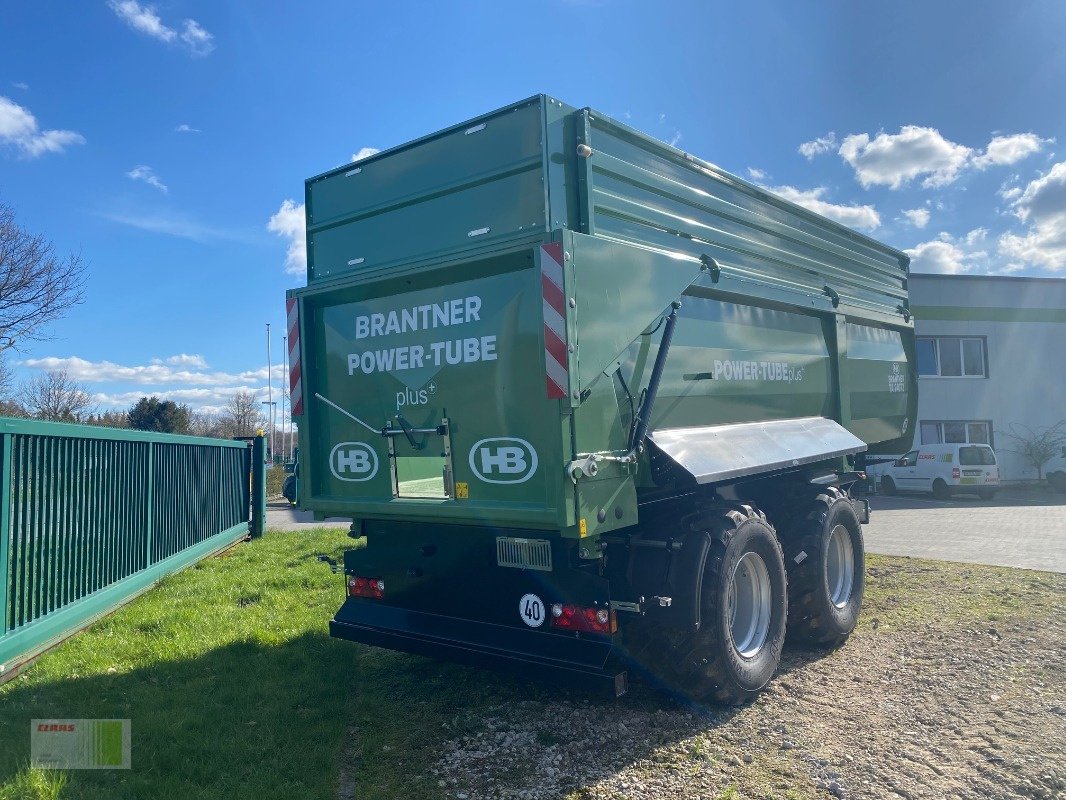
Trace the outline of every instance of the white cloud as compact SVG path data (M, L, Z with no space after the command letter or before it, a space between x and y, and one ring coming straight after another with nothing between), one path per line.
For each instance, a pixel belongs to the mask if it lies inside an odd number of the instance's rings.
M182 43L194 55L199 56L206 55L214 49L213 36L194 20L190 19L184 20L181 33L164 23L153 7L141 4L135 0L109 0L108 5L114 12L134 30L168 44Z
M817 156L823 154L836 147L837 143L836 137L834 132L830 132L826 136L802 143L798 148L798 152L809 160L813 160Z
M1055 272L1066 268L1066 161L1055 163L1047 173L1030 182L1020 194L1015 197L1012 205L1015 216L1030 226L1022 234L1008 233L1001 236L998 244L999 252L1006 257Z
M177 35L175 31L164 24L152 7L142 6L135 0L109 0L108 6L133 29L165 42L172 42Z
M159 178L151 167L144 165L138 165L132 170L126 173L127 177L133 180L137 180L142 181L164 193L168 193L168 188Z
M881 225L880 215L872 205L841 205L831 203L824 199L826 187L819 187L809 190L801 190L790 185L764 188L794 203L842 224L858 229L869 230L875 229Z
M306 228L304 208L303 204L296 204L292 199L286 199L275 214L271 216L267 224L267 229L289 240L286 257L285 272L292 275L301 275L305 273L307 268L306 249Z
M149 232L168 235L201 243L216 241L232 241L253 244L262 244L262 236L241 230L218 228L180 214L146 214L121 212L96 212L100 216L113 222Z
M179 125L175 129L176 132L187 133L201 133L201 129L197 129L187 124L184 123Z
M984 228L977 228L970 231L964 236L957 238L946 232L941 232L936 239L922 243L904 251L911 259L911 272L947 274L958 274L970 272L981 266L983 272L988 270L988 252L976 248L987 238L988 230Z
M904 251L911 259L911 271L925 273L956 274L968 272L972 266L968 263L967 254L953 242L938 239L919 244L915 247Z
M351 161L358 161L376 154L381 150L373 147L362 147L359 151L352 155Z
M887 134L881 131L872 141L868 134L853 134L845 137L838 151L841 156L855 171L856 178L865 188L874 185L885 185L896 190L916 178L924 176L922 184L926 188L946 185L952 183L971 158L973 152L969 147L946 140L935 128L908 125L902 127L899 134Z
M13 87L23 91L28 91L30 87L27 83L20 81L16 81L11 84Z
M182 366L201 369L207 369L208 365L204 357L198 354L189 354L181 353L167 358L166 363L177 366Z
M1055 138L1044 139L1032 133L1025 133L993 137L983 153L973 159L973 166L978 169L982 169L995 165L1011 165L1041 151L1046 145L1055 143Z
M1006 200L1011 201L1021 195L1023 189L1016 184L1022 179L1019 174L1013 174L1003 182L997 192L1000 197Z
M207 55L215 49L213 42L213 35L206 31L199 23L191 19L185 19L183 25L183 30L180 37L193 55L200 56Z
M675 131L675 132L669 143L670 145L675 147L679 144L683 137L681 131Z
M85 143L84 137L74 131L56 130L39 130L37 121L33 114L25 108L6 97L0 95L0 144L12 146L18 149L25 158L34 158L48 152L61 153L67 146Z
M103 409L127 409L136 403L144 396L152 396L182 404L187 404L195 411L216 414L223 412L234 395L239 392L247 392L260 399L265 399L267 395L267 386L237 386L215 389L180 388L168 389L154 389L147 391L138 390L112 393L100 392L92 394L94 403Z
M113 382L126 382L147 385L182 384L197 386L224 387L266 381L269 374L266 366L237 373L229 373L221 371L206 371L206 361L199 355L180 354L169 358L163 363L158 359L153 359L151 363L142 365L124 365L109 361L90 361L76 356L64 357L51 356L21 361L21 365L33 369L66 371L73 379L90 383ZM270 372L276 382L284 377L284 367L277 363Z
M1002 166L1014 164L1054 143L1055 139L1044 139L1032 133L1001 135L994 136L982 151L948 140L935 128L905 124L897 135L880 132L873 139L866 133L848 135L843 140L837 153L854 169L857 180L865 187L881 184L897 190L919 177L924 188L934 188L948 185L956 181L963 171L971 169L983 170L992 166ZM802 148L816 143L805 143Z
M922 208L904 210L902 213L911 225L920 229L926 227L930 218L930 213L928 209Z
M770 177L764 170L756 168L748 167L747 170L750 178L754 181L761 182L766 180Z

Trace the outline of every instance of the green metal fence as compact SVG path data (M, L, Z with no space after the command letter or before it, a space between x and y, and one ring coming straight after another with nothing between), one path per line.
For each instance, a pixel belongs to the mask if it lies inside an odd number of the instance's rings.
M163 576L228 546L249 532L249 447L241 442L43 422L0 418L0 617L0 679L16 665L153 584Z

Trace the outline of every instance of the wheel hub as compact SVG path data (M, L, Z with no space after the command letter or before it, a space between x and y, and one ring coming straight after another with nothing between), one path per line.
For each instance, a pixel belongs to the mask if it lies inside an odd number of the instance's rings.
M843 608L851 598L854 579L854 553L850 533L844 525L837 525L831 532L828 544L826 562L826 580L829 600L837 608Z
M752 658L757 655L765 644L769 628L771 607L771 587L769 573L764 560L756 552L747 552L738 562L731 577L727 597L727 609L733 647L739 655L745 658Z

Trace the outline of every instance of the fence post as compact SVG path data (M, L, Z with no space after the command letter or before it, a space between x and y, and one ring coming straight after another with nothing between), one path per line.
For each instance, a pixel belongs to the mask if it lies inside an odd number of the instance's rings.
M2 454L0 454L0 638L8 632L9 585L11 532L10 518L12 455L13 436L5 433L2 438Z
M252 538L258 538L262 536L265 530L266 504L266 444L264 435L257 435L253 441L251 453L252 462L251 467L252 482L251 491L251 517L250 534Z
M154 499L154 443L149 441L147 459L147 485L146 546L145 563L147 567L152 565L153 545Z

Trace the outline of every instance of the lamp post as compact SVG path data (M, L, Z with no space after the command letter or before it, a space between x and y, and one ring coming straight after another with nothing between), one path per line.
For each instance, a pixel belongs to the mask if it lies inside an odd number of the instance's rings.
M273 407L272 391L270 329L270 323L266 323L267 347L268 373L268 402L271 407L271 415ZM274 433L273 416L270 417L270 448L271 458L273 458L274 450Z
M275 413L275 406L277 405L275 401L261 401L261 404L268 406L268 425L270 432L270 457L271 463L273 463L274 453L274 438L273 434L276 416Z

